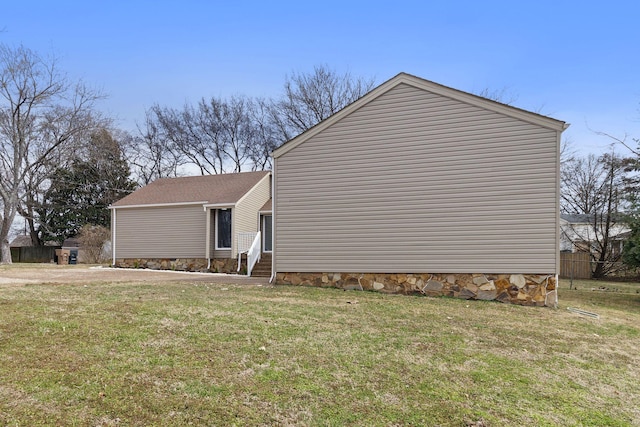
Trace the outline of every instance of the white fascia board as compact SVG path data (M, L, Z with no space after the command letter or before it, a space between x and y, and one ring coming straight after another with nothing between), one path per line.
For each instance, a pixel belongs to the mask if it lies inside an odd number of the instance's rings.
M181 206L198 205L205 205L208 201L198 201L196 202L182 202L168 203L146 204L134 205L116 206L110 205L107 209L125 209L138 208L161 207Z
M206 209L227 208L234 208L236 205L236 203L225 203L207 204L206 201L203 205L203 206L206 211Z

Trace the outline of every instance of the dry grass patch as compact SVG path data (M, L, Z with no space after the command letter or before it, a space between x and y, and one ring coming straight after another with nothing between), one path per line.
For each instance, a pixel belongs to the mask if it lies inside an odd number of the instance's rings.
M245 285L195 283L96 283L84 285L31 285L0 290L0 425L421 425L462 426L468 421L483 420L486 425L611 425L628 426L640 424L640 357L640 303L632 293L610 293L562 289L559 310L440 298L411 297L329 289ZM566 311L567 304L601 314L597 320Z

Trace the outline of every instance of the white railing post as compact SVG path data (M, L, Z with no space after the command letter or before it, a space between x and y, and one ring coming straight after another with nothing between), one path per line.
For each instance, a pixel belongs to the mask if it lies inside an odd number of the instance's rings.
M254 239L252 244L247 253L247 276L251 276L252 270L256 263L260 260L261 254L261 233L262 232L258 231Z

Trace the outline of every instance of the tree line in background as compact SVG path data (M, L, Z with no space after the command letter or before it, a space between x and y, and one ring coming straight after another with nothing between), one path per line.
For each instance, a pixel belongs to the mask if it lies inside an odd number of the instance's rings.
M29 235L34 246L50 243L61 244L66 238L75 236L86 224L94 237L96 226L108 227L110 222L108 206L140 186L159 178L179 176L186 173L212 174L271 169L270 153L279 145L313 126L362 96L373 87L374 81L337 73L325 66L318 66L310 73L294 73L285 78L283 95L277 99L262 99L239 95L226 99L213 97L178 108L154 105L146 111L145 118L134 134L117 129L111 120L99 112L97 105L105 95L80 82L73 82L59 69L56 58L44 56L23 46L15 48L0 44L0 263L11 263L9 235L17 215L24 218L24 232Z
M349 74L339 74L325 66L317 66L310 74L294 73L285 79L283 95L277 99L253 98L239 94L226 99L213 97L203 98L196 104L186 104L181 108L154 105L146 111L144 122L139 126L138 134L130 137L126 146L129 162L139 184L146 184L158 178L177 176L187 167L202 174L211 174L272 169L270 152L284 142L305 131L359 98L373 88L374 81L353 77Z
M569 215L575 221L567 223L562 230L563 237L569 239L576 250L590 252L592 276L598 279L624 270L623 257L625 252L622 247L628 233L629 215L632 209L632 201L636 198L637 190L635 179L638 168L637 158L620 156L614 150L599 156L592 154L584 157L578 156L568 156L561 165L561 212Z
M109 227L109 205L137 188L159 178L179 176L186 173L212 174L271 169L270 153L284 142L307 130L373 89L374 81L336 72L326 66L316 66L311 73L293 73L285 78L282 95L275 100L238 95L225 98L211 97L177 108L155 104L146 111L144 120L133 133L117 129L111 120L96 109L104 95L80 82L72 82L57 67L56 58L43 56L22 46L16 48L0 45L0 262L11 262L8 237L16 216L21 215L33 245L55 242L59 244L85 227L88 239L102 234L95 227ZM605 155L579 157L564 143L561 155L561 209L563 213L581 215L590 222L588 235L582 236L576 230L577 244L587 245L592 258L594 277L603 277L619 269L622 261L633 267L640 267L640 200L637 193L640 147L638 139L629 143L612 138L612 147L622 147L631 154L623 157L613 151ZM499 92L484 91L478 95L509 104ZM624 251L619 251L620 226L628 228Z

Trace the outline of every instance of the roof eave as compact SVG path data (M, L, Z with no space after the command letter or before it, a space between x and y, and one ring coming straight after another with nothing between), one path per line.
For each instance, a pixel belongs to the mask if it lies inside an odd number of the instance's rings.
M205 201L196 201L194 202L185 202L163 203L146 204L126 205L119 206L115 205L110 205L107 209L123 209L138 208L161 207L181 206L194 205L205 205L209 202Z

